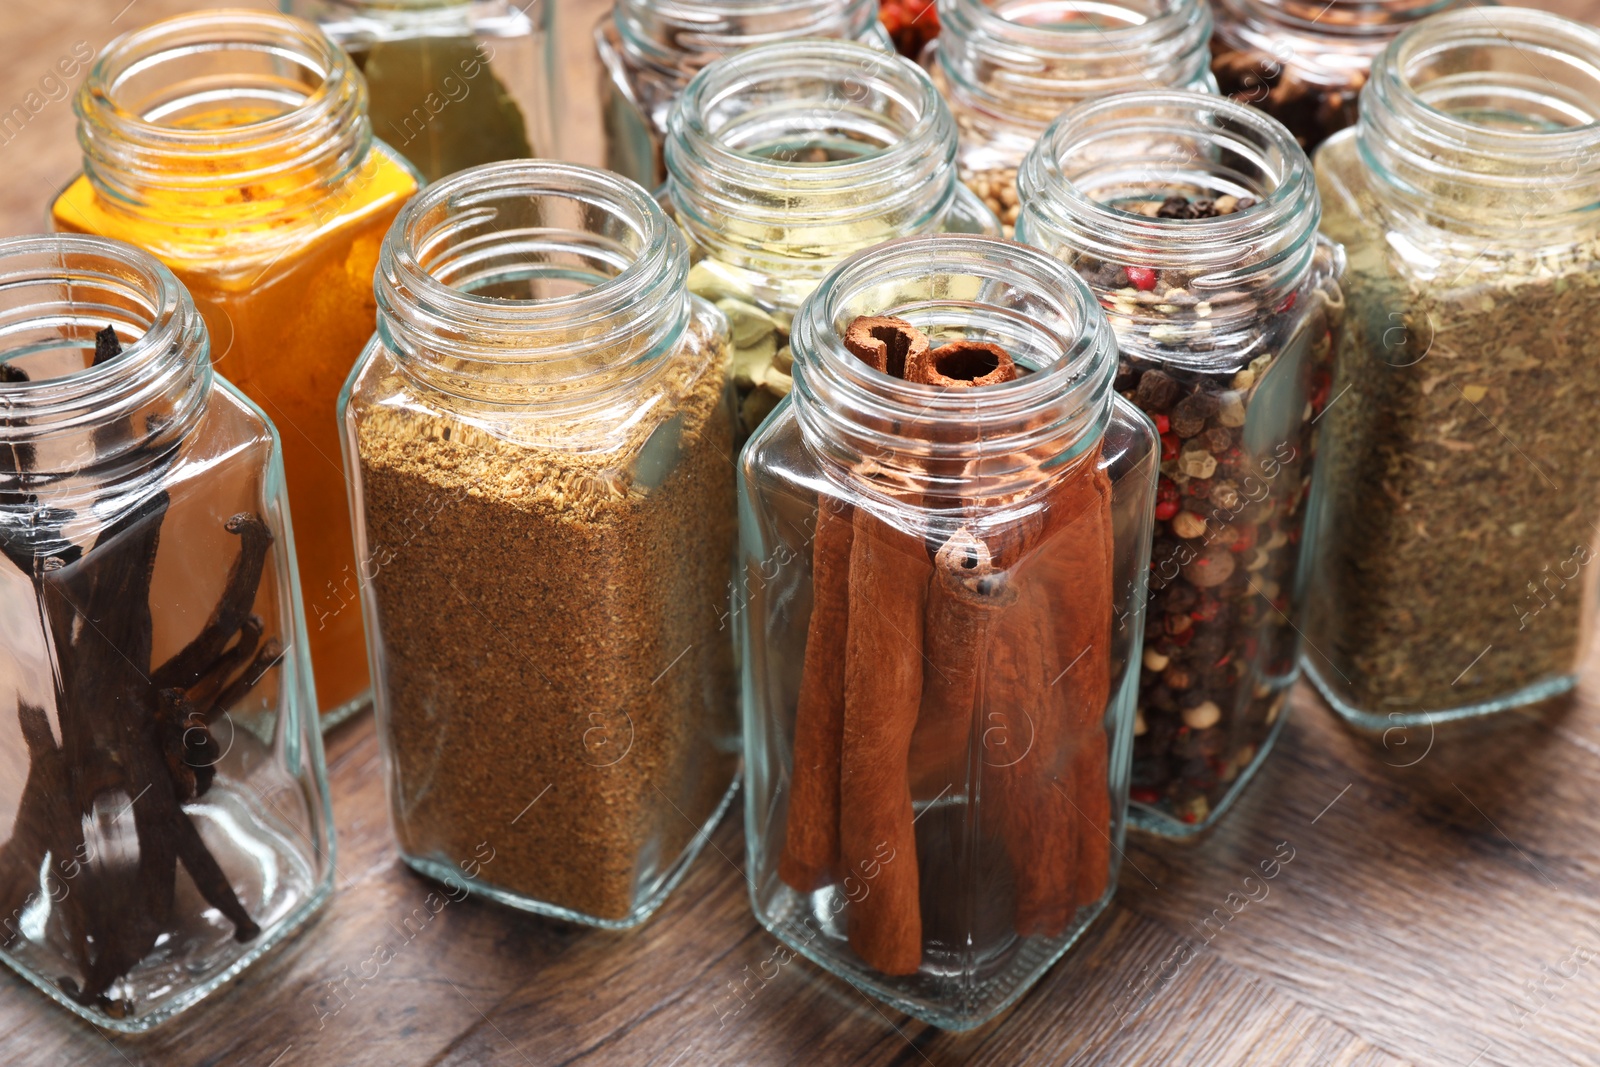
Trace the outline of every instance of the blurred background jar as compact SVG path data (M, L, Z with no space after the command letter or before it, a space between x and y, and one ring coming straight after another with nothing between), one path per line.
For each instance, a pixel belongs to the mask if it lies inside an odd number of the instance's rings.
M365 706L370 696L356 592L358 565L349 531L334 412L340 386L374 326L372 278L383 233L418 182L411 165L371 135L365 85L348 56L313 24L280 14L227 10L180 15L125 34L108 45L75 97L85 171L55 199L50 217L54 229L113 237L144 248L168 265L184 283L208 324L215 368L268 413L282 433L285 466L298 524L298 566L306 597L320 704L331 723Z
M1287 126L1308 155L1332 134L1356 123L1358 98L1375 57L1403 30L1430 15L1461 4L1463 0L1216 0L1216 32L1212 40L1212 66L1221 92L1240 102L1261 108Z
M352 373L340 406L354 525L363 558L373 562L361 575L393 827L405 862L436 880L457 880L506 905L589 925L622 929L645 920L682 876L730 801L739 761L736 682L726 612L736 538L731 416L728 409L726 320L688 292L686 242L656 202L637 185L606 171L548 161L509 161L471 169L435 184L411 201L386 238L378 276L379 331Z
M0 827L0 958L39 989L99 1027L126 1032L146 1030L216 990L306 919L331 893L334 866L330 811L278 436L262 412L210 369L206 328L183 285L154 258L126 244L74 234L0 240L0 598Z
M1256 109L1191 93L1150 90L1079 105L1057 120L1022 166L1020 239L1058 255L1088 281L1106 312L1122 353L1115 387L1152 419L1161 436L1161 463L1132 780L1136 822L1143 828L1176 837L1212 826L1262 763L1283 724L1289 690L1297 676L1304 539L1320 417L1330 401L1332 362L1343 306L1338 281L1344 262L1339 248L1317 236L1320 202L1309 163L1288 130Z
M1208 67L1212 16L1204 0L941 0L942 32L924 58L956 119L960 143L958 159L962 179L980 195L1011 232L1017 217L1016 170L1050 122L1067 108L1082 101L1137 89L1168 88L1216 92Z
M375 135L407 158L428 182L480 163L535 156L559 158L558 79L553 0L537 0L525 5L505 0L284 0L287 11L314 21L347 51L368 82L370 118Z
M861 41L888 53L894 48L878 19L877 0L783 0L754 4L739 0L617 0L609 16L595 28L595 43L603 67L600 88L605 140L605 166L654 190L667 177L662 152L669 117L680 93L704 66L749 47L804 38L829 38Z
M746 750L751 893L758 919L785 945L889 1004L939 1027L964 1030L984 1023L1024 994L1110 901L1121 843L1158 442L1148 420L1114 391L1116 344L1087 286L1050 256L994 238L937 234L891 242L850 258L825 279L796 316L794 397L751 440L740 459Z
M938 231L999 234L999 223L977 197L956 179L956 131L949 110L925 72L908 60L852 42L805 41L754 48L710 65L691 82L672 115L666 151L668 178L663 197L691 242L690 290L716 303L729 318L733 342L733 377L738 396L740 439L754 430L790 390L789 333L794 312L827 273L848 255L893 238Z
M1360 124L1326 143L1316 167L1327 208L1324 230L1350 250L1349 317L1339 356L1338 402L1328 411L1323 518L1308 612L1307 670L1332 705L1351 722L1374 731L1519 707L1571 689L1594 631L1596 531L1600 460L1592 423L1600 395L1600 114L1600 30L1546 13L1507 7L1444 13L1409 29L1380 56L1362 96Z

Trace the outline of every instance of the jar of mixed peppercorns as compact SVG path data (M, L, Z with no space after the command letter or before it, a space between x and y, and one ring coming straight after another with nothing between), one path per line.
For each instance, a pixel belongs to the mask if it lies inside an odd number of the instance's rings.
M1212 17L1204 0L1118 0L1110 3L1074 0L942 0L942 34L929 52L928 64L955 117L960 136L959 166L961 177L1006 224L1008 236L1017 216L1016 173L1018 165L1051 121L1073 104L1123 91L1160 87L1215 92L1208 66Z
M1000 235L998 219L956 178L956 125L926 72L908 60L851 42L821 40L760 46L710 65L690 83L671 119L666 154L669 177L663 196L690 240L695 263L689 275L689 290L716 303L730 319L741 435L751 433L791 390L789 332L794 311L829 271L849 255L894 238L941 231Z
M1309 163L1286 128L1251 107L1189 93L1149 90L1077 106L1054 123L1021 167L1019 238L1051 251L1074 266L1096 291L1118 338L1121 358L1116 388L1152 417L1161 436L1162 452L1132 784L1136 824L1159 833L1185 835L1210 826L1258 767L1282 723L1289 688L1297 674L1302 527L1307 510L1318 419L1328 400L1333 343L1340 319L1343 252L1316 234L1321 210Z
M748 47L802 38L834 38L859 40L890 54L894 47L878 19L878 0L765 0L757 5L737 0L617 0L609 18L603 19L593 32L602 68L600 87L607 167L654 190L665 178L661 146L672 107L691 78L707 64Z
M1356 123L1358 98L1374 58L1403 30L1429 15L1460 4L1459 0L1216 0L1217 26L1212 42L1213 70L1221 91L1234 99L1261 108L1285 124L1308 153L1334 133Z

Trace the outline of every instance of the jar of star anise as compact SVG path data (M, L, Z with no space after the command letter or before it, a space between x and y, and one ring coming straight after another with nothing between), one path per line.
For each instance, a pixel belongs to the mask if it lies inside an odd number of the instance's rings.
M1043 974L1111 900L1124 828L1133 689L1138 664L1158 441L1147 419L1113 389L1117 347L1091 292L1066 266L1043 252L990 237L933 234L889 242L847 259L804 302L795 320L795 393L740 454L747 823L752 898L758 919L787 946L899 1010L946 1029L970 1029L997 1015Z
M1462 5L1460 0L1215 0L1217 20L1212 42L1212 68L1221 92L1240 102L1258 107L1285 124L1308 154L1334 133L1355 124L1358 98L1376 56L1403 30L1436 12Z
M718 59L757 45L808 38L831 38L861 41L889 54L895 49L878 18L878 0L772 0L756 4L734 0L617 0L608 18L603 19L593 32L602 67L600 88L606 167L654 190L665 178L662 150L668 118L679 95L698 71Z
M956 176L956 124L928 75L911 61L852 42L808 41L751 49L708 66L689 86L672 116L666 151L669 179L662 195L689 239L695 262L688 279L690 291L715 302L730 319L741 436L752 432L791 390L789 332L796 308L831 269L850 254L898 237L943 231L1000 235L999 220Z
M147 1030L218 989L304 921L332 891L333 839L316 703L296 575L280 439L260 410L212 370L207 329L190 294L167 267L131 245L96 237L59 235L0 241L0 646L0 735L7 758L0 776L0 958L48 996L99 1027L129 1033Z
M1259 766L1282 724L1289 689L1297 675L1302 545L1319 417L1328 400L1332 350L1341 315L1342 251L1317 235L1320 201L1307 158L1286 128L1255 109L1190 93L1147 91L1078 106L1057 120L1022 166L1020 238L1066 259L1091 284L1107 313L1122 352L1116 389L1149 414L1161 436L1162 450L1132 784L1136 823L1159 833L1184 836L1211 825Z
M959 131L958 165L962 178L1005 223L1008 237L1017 217L1016 170L1050 122L1073 104L1119 92L1156 87L1216 92L1208 67L1212 16L1205 0L943 0L940 7L943 30L925 60L949 104Z

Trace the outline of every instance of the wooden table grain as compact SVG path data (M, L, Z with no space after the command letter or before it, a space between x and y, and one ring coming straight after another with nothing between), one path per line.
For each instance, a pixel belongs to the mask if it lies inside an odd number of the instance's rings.
M742 820L728 818L660 913L642 929L624 935L567 928L469 898L428 917L431 886L399 864L387 827L377 743L370 717L346 724L326 739L339 845L335 898L304 930L210 1000L153 1034L135 1039L98 1030L66 1014L0 967L0 1064L525 1067L596 1065L959 1064L1432 1065L1472 1067L1600 1063L1600 844L1594 810L1600 795L1600 694L1592 667L1576 696L1483 727L1368 738L1347 732L1304 684L1276 753L1219 831L1197 845L1129 839L1117 899L1071 954L1003 1017L968 1035L949 1035L881 1007L799 958L773 971L774 940L753 922L745 890ZM28 121L0 126L0 215L6 235L39 230L47 200L78 165L70 103L45 76L79 41L97 49L120 31L190 6L182 0L90 0L54 5L10 1L0 16L0 113L28 100ZM587 31L602 9L592 0L562 0L565 155L596 162L594 78ZM1239 906L1244 878L1272 858L1283 862L1265 897ZM1600 22L1600 0L1550 0L1540 5Z

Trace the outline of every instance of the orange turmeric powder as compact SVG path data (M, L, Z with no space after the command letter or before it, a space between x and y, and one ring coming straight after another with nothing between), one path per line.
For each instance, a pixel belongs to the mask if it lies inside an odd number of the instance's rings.
M326 715L346 709L370 690L361 612L354 598L357 570L342 468L336 402L346 376L374 329L375 307L372 282L382 239L403 202L417 189L414 171L378 141L352 171L331 181L311 164L299 168L280 158L282 149L263 137L256 157L234 146L224 161L201 153L173 158L173 182L147 183L136 206L123 205L81 175L54 202L51 221L58 231L90 233L139 245L165 262L188 288L208 324L214 367L262 408L281 436L319 705ZM184 116L183 129L234 131L275 117L234 109ZM230 175L250 175L242 184Z

